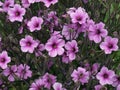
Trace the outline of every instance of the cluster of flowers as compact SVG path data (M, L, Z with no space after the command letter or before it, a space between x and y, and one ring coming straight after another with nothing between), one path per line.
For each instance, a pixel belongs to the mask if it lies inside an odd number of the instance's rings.
M63 88L61 83L57 82L56 81L56 76L55 76L51 74L47 73L41 77L33 82L31 85L30 89L28 90L38 90L42 88L47 88L49 90L51 89L51 85L52 86L54 90L65 90L67 89Z
M117 38L113 38L110 36L108 36L108 32L105 28L105 24L102 22L96 23L91 19L90 18L87 12L82 8L81 7L77 8L70 8L65 15L62 16L62 18L69 19L67 23L63 25L60 23L55 11L53 11L49 12L47 16L33 16L29 19L24 19L25 14L27 9L29 8L31 4L38 3L44 3L44 4L47 8L51 6L53 3L53 5L59 1L57 0L22 0L21 2L21 6L20 4L16 4L14 0L5 0L4 3L0 1L0 7L1 5L0 12L3 13L7 13L7 19L11 22L21 22L25 24L25 25L20 27L19 32L20 34L23 33L24 26L32 33L42 30L42 25L47 27L50 31L50 37L45 44L41 43L38 39L34 39L32 35L27 35L19 41L20 46L23 53L31 53L29 54L35 53L36 57L44 55L42 54L45 49L50 57L54 57L61 56L62 62L67 64L72 62L72 61L76 59L76 56L79 51L78 42L77 44L77 39L82 32L86 38L87 36L90 41L94 41L97 44L99 44L101 50L102 50L107 54L111 54L113 50L114 51L118 51L118 40ZM120 77L116 75L114 71L108 69L107 67L103 66L99 73L99 64L94 64L91 68L87 68L79 67L72 72L71 75L72 79L75 83L79 82L83 85L86 83L88 83L90 78L96 79L99 80L100 85L95 85L95 90L100 90L105 87L106 84L111 85L118 88L116 90L120 90ZM31 78L32 76L32 71L30 70L30 66L29 66L25 64L15 65L11 65L9 68L7 64L11 62L11 58L8 56L7 51L3 51L0 55L0 67L3 69L2 74L5 76L7 76L9 81L15 81L15 79L22 79L20 80ZM61 83L57 82L56 77L57 79L57 77L51 74L47 73L46 74L42 76L38 79L34 81L31 85L29 90L38 90L42 88L46 88L50 90L52 86L54 90L65 90L67 89L63 88ZM63 30L57 30L54 28L58 27L62 29Z

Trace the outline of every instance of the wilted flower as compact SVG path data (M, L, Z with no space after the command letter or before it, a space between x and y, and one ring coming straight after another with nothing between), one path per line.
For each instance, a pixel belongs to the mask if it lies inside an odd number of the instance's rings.
M32 33L34 31L37 30L41 30L41 26L43 22L43 19L40 17L33 16L30 21L28 21L27 25Z
M112 80L115 75L114 71L110 70L109 71L107 67L102 67L101 71L96 75L96 78L100 81L98 82L102 85L111 84L113 83L113 80Z
M44 84L43 80L40 78L36 80L31 84L31 85L29 89L30 90L41 90L42 87L43 89Z
M38 42L32 39L34 38L29 35L26 35L25 38L24 38L20 40L20 44L22 52L26 52L33 53L34 49L38 46Z
M15 65L12 66L7 68L3 71L3 74L4 76L8 76L8 80L11 81L15 81L15 75L17 70L17 66Z
M96 43L100 43L102 39L102 37L106 37L108 33L106 29L104 29L104 25L105 27L104 23L100 22L100 23L93 25L90 26L89 29L88 35L89 39L94 41Z
M42 51L46 50L45 49L44 43L43 45L40 41L36 41L38 42L38 45L35 50L35 54L37 57L42 55Z
M78 52L78 48L77 43L75 40L70 41L72 42L68 42L65 44L65 48L67 51L67 55L68 53L69 58L71 61L75 59L76 57L76 53Z
M17 70L16 75L21 79L28 79L28 77L32 77L32 71L31 71L29 66L25 64L20 64L17 68Z
M10 61L11 63L11 58L8 56L7 51L2 51L4 52L0 53L0 66L2 69L6 69L7 67L7 65Z
M9 20L12 22L17 21L22 22L23 18L23 17L25 14L26 10L19 5L20 4L15 4L13 8L11 8L8 10Z
M117 46L118 40L117 38L113 38L109 36L108 36L103 40L105 41L101 43L100 46L101 49L104 50L105 54L111 54L113 50L114 51L117 51L118 49L118 44Z
M42 79L44 82L44 87L48 88L49 89L50 89L52 85L56 82L56 76L52 75L53 74L46 73L42 78Z
M63 36L67 39L65 40L69 40L76 39L78 37L78 33L74 28L72 24L68 25L65 25L63 26L62 35L65 35Z

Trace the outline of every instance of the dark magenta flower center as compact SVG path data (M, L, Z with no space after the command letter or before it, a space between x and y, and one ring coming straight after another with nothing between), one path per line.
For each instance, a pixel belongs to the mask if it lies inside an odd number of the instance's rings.
M108 46L109 49L113 48L113 44L109 43Z
M77 51L76 50L73 46L72 51L73 52Z
M34 26L35 28L39 27L39 23L35 23Z
M106 72L103 76L105 79L109 77L107 73Z
M52 48L56 49L57 48L57 44L55 43L53 43L52 46Z
M50 2L54 0L48 0Z
M98 28L96 31L96 35L97 33L98 35L102 33L101 32Z
M27 42L26 43L27 46L31 46L32 43L29 41Z
M16 11L15 14L15 16L20 16L20 12L18 11Z
M120 83L120 77L117 77L117 79Z
M10 3L9 2L5 4L5 7L9 7Z
M78 80L79 79L83 78L84 74L82 73L81 72L78 76Z
M78 20L79 21L83 20L82 19L82 17L79 16L75 18Z
M6 60L5 58L2 58L1 57L0 62L4 63Z

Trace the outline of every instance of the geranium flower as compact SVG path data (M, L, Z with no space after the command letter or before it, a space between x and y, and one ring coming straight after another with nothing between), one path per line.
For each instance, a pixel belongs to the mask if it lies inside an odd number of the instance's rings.
M20 4L15 4L14 7L9 9L8 12L8 16L10 17L8 17L11 22L17 21L22 22L23 18L23 17L25 14L26 10L19 5Z
M6 76L8 76L8 80L11 81L15 81L15 77L17 69L17 66L15 65L12 66L7 68L3 71L3 75Z
M42 79L40 78L36 80L31 84L31 85L29 89L30 90L41 90L41 89L44 85L44 83Z
M48 88L49 89L50 89L52 85L56 82L56 76L52 75L53 74L46 73L42 78L42 79L44 82L44 87Z
M118 49L118 44L117 46L118 40L117 38L113 38L109 36L108 36L103 40L105 41L101 43L100 46L101 49L104 50L105 54L111 54L113 50L114 51L117 51Z
M11 7L15 6L14 5L14 0L5 0L2 6L3 6L3 9L6 13L10 8Z
M57 0L41 0L45 5L46 7L50 7L51 4L53 4L53 5L59 1Z
M102 67L102 68L98 74L97 73L96 78L100 81L98 82L102 85L111 84L113 83L112 77L113 78L115 75L114 71L110 70L109 71L107 67Z
M41 26L43 22L43 19L40 17L33 16L30 21L28 21L27 25L32 33L34 31L37 30L41 30Z
M89 73L90 72L86 71L87 70L81 67L78 67L77 70L74 70L71 75L72 79L75 83L78 82L83 83L81 84L88 83L89 77Z
M74 60L76 57L76 53L78 52L78 48L77 43L75 40L70 41L72 42L67 42L65 45L65 49L67 50L67 54L68 54L70 60Z
M32 71L31 71L29 66L25 64L20 64L17 68L17 70L16 75L21 79L27 79L28 77L32 77Z
M29 35L26 35L25 38L24 38L20 40L20 44L22 52L26 52L33 53L34 49L38 46L38 42L32 39L34 38Z
M10 61L11 63L11 58L8 56L7 51L2 51L4 52L0 53L0 66L2 69L6 69L7 67L7 65Z
M90 26L89 29L88 35L89 39L94 41L96 43L100 43L102 39L102 37L106 37L108 33L106 29L104 29L105 24L101 22L100 23L93 25Z
M48 54L52 57L56 57L58 55L56 54L61 55L64 53L64 49L63 46L65 45L65 41L62 39L57 38L53 36L53 37L50 38L47 43L46 42L45 49L50 53Z
M70 14L70 16L72 20L73 24L74 23L84 24L88 18L88 15L83 8L79 7L76 11Z
M53 85L53 89L56 90L65 90L67 89L63 88L61 83L57 82L56 81Z

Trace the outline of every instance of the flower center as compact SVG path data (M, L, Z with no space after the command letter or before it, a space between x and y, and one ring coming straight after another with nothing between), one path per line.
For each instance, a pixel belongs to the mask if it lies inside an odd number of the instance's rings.
M25 44L28 46L31 46L32 43L29 41Z
M77 50L73 47L72 50L74 52Z
M120 83L120 77L117 77L117 79Z
M2 58L1 57L0 62L4 63L6 60L5 58Z
M52 46L55 50L57 48L57 44L55 43L53 43Z
M50 2L54 0L48 0Z
M39 27L39 23L35 23L34 26L35 28Z
M108 46L109 49L113 48L113 44L109 43Z
M79 21L83 20L82 19L82 17L79 16L75 18L78 20Z
M108 78L108 74L106 72L103 76L105 79Z
M101 32L98 28L96 31L96 35L97 33L98 35L102 33Z
M18 11L16 11L15 14L15 16L20 16L20 12Z
M84 77L82 76L85 74L81 73L78 75L78 78L79 80Z
M9 7L10 3L8 1L8 4L7 2L5 6L8 7Z

